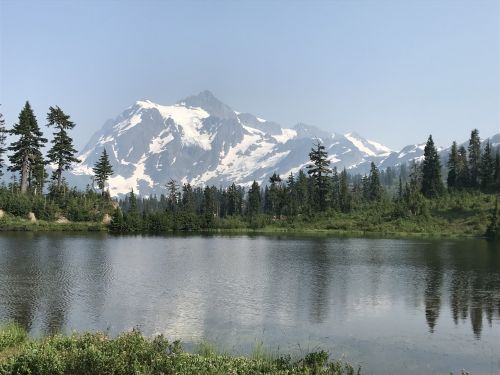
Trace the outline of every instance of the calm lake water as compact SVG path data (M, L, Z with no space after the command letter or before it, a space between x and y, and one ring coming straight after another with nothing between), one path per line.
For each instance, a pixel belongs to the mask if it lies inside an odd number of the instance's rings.
M146 335L162 333L171 338L180 338L188 345L205 340L216 342L219 348L236 353L249 353L260 342L272 350L296 355L318 348L328 350L336 358L342 356L354 364L361 365L364 374L445 374L465 368L476 374L500 374L500 245L480 240L405 240L245 236L135 237L116 237L103 235L23 234L0 234L0 322L15 320L35 334L76 330L103 330L114 334L138 326Z

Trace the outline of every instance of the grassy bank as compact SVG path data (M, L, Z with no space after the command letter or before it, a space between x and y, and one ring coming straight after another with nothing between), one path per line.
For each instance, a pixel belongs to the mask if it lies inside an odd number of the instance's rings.
M0 231L18 231L20 232L25 231L36 232L40 231L69 232L86 232L107 231L107 226L97 222L64 222L62 223L54 221L38 220L34 222L23 218L12 216L4 216L0 221Z
M363 204L346 213L334 210L289 216L283 215L279 217L261 214L251 217L240 215L214 217L209 226L203 223L203 215L193 214L161 212L145 215L132 215L123 212L122 224L119 229L105 225L98 221L77 221L61 222L46 220L30 221L22 217L6 214L0 221L0 231L113 231L119 233L143 233L166 234L176 232L205 233L224 233L235 234L239 233L266 234L318 234L342 236L405 237L445 237L452 238L483 237L491 220L492 210L495 205L495 196L490 194L481 194L457 193L444 196L438 199L425 201L425 207L419 215L399 215L395 213L395 204L391 202L383 202L376 204Z
M162 335L149 340L136 331L125 333L115 338L110 338L101 333L85 333L68 336L58 335L33 340L19 327L11 324L0 330L0 374L74 375L139 374L294 374L321 374L342 375L360 374L360 370L342 361L329 361L327 352L322 351L310 353L301 359L293 360L288 356L274 357L260 351L249 357L244 357L218 353L208 345L201 345L197 353L186 353L179 342L169 342Z

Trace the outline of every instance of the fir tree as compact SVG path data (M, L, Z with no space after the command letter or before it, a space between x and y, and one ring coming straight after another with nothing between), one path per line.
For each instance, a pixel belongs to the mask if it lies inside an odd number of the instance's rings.
M182 205L184 210L188 213L194 213L195 209L195 204L193 190L190 184L188 183L183 185L182 192Z
M469 155L470 185L473 188L478 188L479 186L480 169L481 157L480 140L479 135L479 131L476 129L472 130L468 148Z
M44 187L47 180L48 176L46 169L46 162L42 159L38 159L33 163L31 167L31 171L29 179L29 185L33 190L34 195L42 195Z
M430 134L424 150L424 159L422 167L422 189L421 187L422 194L428 198L436 197L442 194L443 190L443 184L441 178L441 166L438 154L431 135Z
M47 152L48 162L54 164L56 168L51 178L56 181L57 188L60 188L62 181L62 172L70 169L72 163L78 163L81 161L75 157L77 152L74 148L72 138L68 135L68 131L74 128L75 124L70 120L70 116L65 114L58 106L54 107L50 107L47 115L48 127L55 127L54 137L51 142L53 147Z
M481 184L481 189L484 191L489 191L493 187L495 170L495 161L494 161L489 140L487 140L485 148L483 153L481 156L480 170Z
M269 191L269 196L271 208L272 213L277 216L281 216L282 202L282 189L283 189L281 177L277 173L273 173L269 180L270 184Z
M298 208L301 213L305 213L309 210L310 206L310 198L308 192L308 180L306 175L302 169L298 173L295 186L297 196L300 197L300 201L298 203Z
M309 157L312 164L307 166L309 175L313 178L318 196L319 210L326 210L326 204L328 188L328 175L332 172L329 168L330 162L328 159L328 155L324 147L318 139L309 153Z
M106 149L104 149L98 161L93 168L94 175L95 181L100 189L103 196L105 195L105 189L106 183L110 176L114 173L107 154Z
M168 193L167 202L168 200L168 210L175 213L177 210L179 202L179 198L180 192L178 191L179 187L175 180L171 179L170 179L166 186Z
M130 213L138 213L137 203L137 199L136 197L133 189L131 189L130 194L129 192L128 203L129 204L128 211Z
M447 162L448 170L447 183L448 189L453 189L457 187L458 173L458 166L459 162L458 157L458 151L456 142L454 141L452 145L449 157L448 164Z
M139 214L138 207L137 198L132 188L128 198L128 210L127 214L124 219L128 231L132 232L136 232L141 230L141 218Z
M19 121L9 133L20 138L8 147L8 150L13 152L9 157L11 164L9 170L15 172L20 172L21 188L21 193L25 193L28 189L29 179L33 171L33 167L38 164L43 160L41 149L48 139L43 138L43 134L38 126L36 118L28 101L27 101L19 116Z
M258 214L260 210L261 202L261 194L259 184L254 180L249 191L248 192L248 209L247 211L249 216L254 216Z
M1 112L0 115L0 176L4 175L3 174L3 170L5 166L5 161L4 156L7 150L6 145L6 140L8 132L5 127L5 121Z
M348 180L348 176L345 168L344 168L340 175L339 186L340 184L339 205L342 212L349 212L351 209L352 196L350 190L349 192Z
M287 179L286 186L286 191L285 196L284 205L286 209L286 215L295 215L297 212L298 202L299 198L296 193L296 186L295 188L296 183L295 178L291 171Z
M206 228L212 228L214 224L214 216L216 212L215 207L214 197L213 190L208 186L206 186L203 192L203 209L204 223Z
M232 216L240 213L239 206L239 202L238 191L236 186L234 182L227 188L227 211L228 215Z
M377 202L381 200L382 196L382 187L380 181L380 177L378 168L377 168L373 162L371 164L370 172L368 180L369 200Z
M456 185L459 188L465 188L469 187L470 183L470 174L467 156L467 152L464 146L460 146L458 150L457 164L456 169L457 176Z
M339 176L337 171L337 167L333 167L332 172L331 182L332 188L331 201L331 205L333 209L338 210L340 209L339 203L340 191L340 183Z

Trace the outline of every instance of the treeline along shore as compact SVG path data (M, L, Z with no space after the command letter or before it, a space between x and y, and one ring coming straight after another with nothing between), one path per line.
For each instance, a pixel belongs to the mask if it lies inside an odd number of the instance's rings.
M256 181L249 187L232 184L226 187L207 186L201 187L170 180L166 185L164 194L145 197L136 196L132 189L125 198L110 198L108 182L114 172L105 148L93 169L94 175L84 191L68 185L63 174L80 162L69 131L76 126L60 107L50 107L46 117L48 127L54 131L48 151L44 152L48 142L39 126L31 105L27 101L16 123L8 130L0 113L0 172L7 168L12 173L12 179L0 186L0 230L36 230L109 231L115 233L164 233L179 231L331 232L338 233L398 235L475 236L499 237L500 229L498 198L500 191L500 146L493 147L487 139L482 148L478 130L472 130L467 147L452 143L448 160L443 166L431 135L426 142L423 159L380 171L373 162L367 175L352 175L345 169L331 168L327 152L319 139L314 143L309 154L310 164L304 169L286 176L274 174L261 185ZM9 133L14 140L6 145Z

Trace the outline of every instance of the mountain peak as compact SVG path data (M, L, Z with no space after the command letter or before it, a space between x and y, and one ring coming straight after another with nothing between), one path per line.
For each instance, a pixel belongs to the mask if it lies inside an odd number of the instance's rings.
M227 105L218 99L212 92L208 90L204 90L198 94L190 96L180 101L179 104L181 104L192 107L198 107L203 109L213 116L223 119L232 119L236 118L235 112Z

